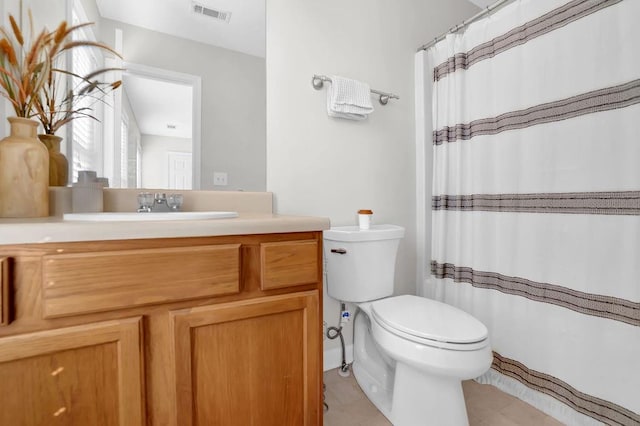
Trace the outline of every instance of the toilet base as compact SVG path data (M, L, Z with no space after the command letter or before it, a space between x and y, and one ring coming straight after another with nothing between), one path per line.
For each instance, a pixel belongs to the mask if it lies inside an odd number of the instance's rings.
M352 370L357 383L368 398L382 414L390 420L390 416L392 400L392 389L385 387L385 384L380 382L377 378L372 376L366 369L361 367L358 363L354 362L352 366Z
M354 361L353 372L357 382L367 397L386 418L396 426L469 426L464 397L460 381L426 375L403 364L397 364L395 373L394 389L388 389L359 364Z
M396 366L392 407L389 417L392 423L397 426L431 425L446 426L468 426L468 419L460 380L443 377L428 375L399 362Z

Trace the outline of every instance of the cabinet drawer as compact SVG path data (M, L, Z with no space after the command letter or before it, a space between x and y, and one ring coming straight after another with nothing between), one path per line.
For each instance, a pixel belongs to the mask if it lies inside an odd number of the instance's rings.
M319 281L318 244L317 240L306 240L302 241L296 241L265 243L260 245L261 269L261 290L267 290L300 285L316 283Z
M240 244L228 244L190 247L129 250L47 255L43 257L43 295L44 317L49 318L160 303L238 293L240 289Z

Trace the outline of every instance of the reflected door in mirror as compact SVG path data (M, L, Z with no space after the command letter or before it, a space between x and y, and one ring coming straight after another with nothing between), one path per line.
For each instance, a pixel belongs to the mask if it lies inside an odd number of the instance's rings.
M168 153L169 165L169 170L168 174L169 180L168 185L168 189L191 189L192 177L192 153L170 152Z

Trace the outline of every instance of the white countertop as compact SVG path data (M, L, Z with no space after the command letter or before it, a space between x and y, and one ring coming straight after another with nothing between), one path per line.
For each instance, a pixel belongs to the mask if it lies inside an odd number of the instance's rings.
M66 222L60 217L52 217L32 219L0 219L0 245L15 244L109 240L188 237L296 232L317 231L329 229L330 223L328 218L300 216L287 216L259 213L240 213L239 217L228 219L193 220L177 221L110 222L84 222L80 221Z

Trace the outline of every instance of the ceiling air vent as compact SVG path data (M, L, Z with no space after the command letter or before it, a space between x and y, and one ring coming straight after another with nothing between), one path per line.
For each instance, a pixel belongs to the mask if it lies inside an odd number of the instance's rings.
M222 11L209 8L195 2L192 2L192 10L195 14L202 15L225 22L229 23L231 16L231 12L226 11Z

